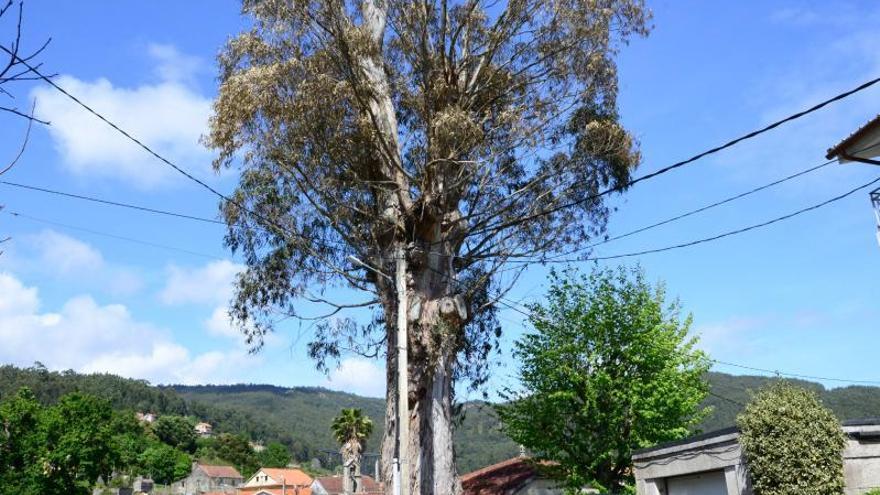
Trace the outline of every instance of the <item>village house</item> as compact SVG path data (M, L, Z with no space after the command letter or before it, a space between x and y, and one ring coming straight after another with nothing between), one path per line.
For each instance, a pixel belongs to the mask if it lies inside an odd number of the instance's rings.
M542 475L535 462L523 455L476 470L461 477L463 495L561 495L564 491L557 486L556 482Z
M312 495L311 487L314 481L309 475L298 469L266 468L261 468L240 487L238 493L240 495Z
M312 495L344 495L344 488L343 490L344 481L343 476L338 475L334 476L317 477L311 485ZM384 493L383 486L370 476L362 475L360 478L360 485L354 493L366 495L379 495Z
M137 420L143 423L147 423L149 424L155 422L157 418L155 414L147 412L148 413L138 412L137 411L136 416Z
M739 441L739 429L733 427L638 451L633 456L637 495L752 495L746 464ZM843 455L846 495L859 495L880 486L880 418L844 422L842 427L847 437L847 443Z
M210 437L212 434L212 424L205 422L198 422L194 427L196 433L201 437Z
M152 493L154 487L154 483L152 479L138 476L135 480L132 486L132 491L134 495L143 495Z
M243 477L233 466L219 465L211 465L194 462L190 475L183 479L174 482L171 486L171 493L178 495L205 495L209 493L220 493L235 494L237 488L243 483Z

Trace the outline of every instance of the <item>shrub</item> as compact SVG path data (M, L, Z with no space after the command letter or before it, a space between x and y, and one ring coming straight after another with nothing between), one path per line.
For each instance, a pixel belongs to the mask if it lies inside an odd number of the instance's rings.
M845 444L845 437L839 422L832 412L824 406L813 392L782 382L777 382L755 395L736 421L742 432L740 438L753 486L755 495L831 495L843 493L844 484L842 455Z

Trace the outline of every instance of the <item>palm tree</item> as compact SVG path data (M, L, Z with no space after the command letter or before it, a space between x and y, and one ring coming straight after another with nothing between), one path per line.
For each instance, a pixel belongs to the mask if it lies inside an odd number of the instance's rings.
M361 456L365 442L372 432L373 426L372 420L364 414L361 409L353 408L343 408L340 413L334 420L331 427L334 437L341 446L341 451L344 469L343 486L344 493L348 494L360 491Z

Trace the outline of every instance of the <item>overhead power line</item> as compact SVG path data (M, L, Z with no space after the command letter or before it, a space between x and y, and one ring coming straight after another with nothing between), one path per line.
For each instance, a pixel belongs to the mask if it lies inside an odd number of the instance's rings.
M666 219L618 235L612 236L584 247L575 249L547 258L547 260L552 260L556 258L560 258L581 252L618 240L625 238L665 225L672 223L743 198L821 169L835 162L836 158L808 168L776 180L726 198Z
M193 175L182 167L174 163L169 159L163 156L139 139L123 129L96 110L56 83L38 69L8 50L5 46L0 45L0 49L21 61L37 78L45 82L119 133L137 145L151 155L177 172L216 196L223 201L233 205L243 212L284 234L290 235L299 241L302 248L327 265L336 272L345 275L342 271L336 268L309 245L311 241L298 233L290 230L268 218L248 208L243 204L229 197Z
M12 216L16 218L21 218L40 223L78 231L128 242L166 250L178 252L199 257L217 260L224 260L225 258L198 252L187 249L124 236L83 227L68 224L34 216L15 211L0 210L0 213L4 213Z
M830 381L842 383L871 385L880 386L880 380L875 380L853 379L825 377L819 376L773 370L751 366L713 359L711 361L716 364L738 368L753 371L767 373L780 376L810 380Z
M710 242L758 229L793 218L800 215L823 207L841 200L873 185L880 182L880 176L868 182L843 193L821 202L763 222L728 231L712 236L686 242L663 247L613 255L582 258L556 259L549 258L545 259L536 258L511 260L512 263L565 263L608 260L632 257L674 250Z
M711 396L742 407L746 407L746 404L740 401L718 394L711 390L706 392Z
M534 258L526 259L512 259L511 262L520 262L567 263L580 261L614 259L671 250L707 242L769 225L821 207L843 198L871 185L877 181L873 181L844 194L821 203L772 220L707 238L667 247L617 255L580 259L560 259L556 256L545 259ZM833 160L806 169L744 192L670 218L591 245L564 253L560 256L575 254L608 242L626 237L667 224L747 196L820 169L834 162ZM132 209L144 212L175 217L209 223L225 225L223 221L187 214L89 196L71 193L42 187L0 180L0 184L18 188L107 205Z
M150 207L115 201L90 196L71 193L47 188L1 180L0 184L27 190L40 192L102 204L137 210L144 212L198 221L206 223L225 225L225 222L219 220L187 214L158 209Z
M724 150L744 141L758 136L784 124L798 119L868 88L880 82L880 77L865 82L854 88L834 96L796 113L738 137L720 145L627 182L575 202L558 206L538 213L537 216L548 214L595 199L615 191L621 190L641 182L658 176L696 161L704 157ZM320 260L322 258L308 246L308 239L304 239L300 234L293 232L255 212L217 190L160 154L66 90L36 68L19 58L5 47L0 46L1 49L19 60L39 78L92 114L163 163L215 195L257 219L281 231L292 235L302 241L304 249L311 251Z
M836 95L801 111L797 112L758 129L747 133L731 140L723 144L697 154L689 158L682 160L626 182L606 189L590 196L534 213L530 218L536 218L596 200L611 193L624 190L636 184L664 174L699 160L709 155L717 153L745 141L756 137L789 122L796 120L819 110L833 103L844 99L875 85L880 81L880 76L867 81L852 89ZM498 224L476 231L482 233L498 229Z
M619 235L613 236L601 241L587 246L590 248L602 245L662 226L723 205L737 200L786 182L821 169L837 161L835 160L830 160L820 164L806 169L774 181L749 190L706 205L672 217Z

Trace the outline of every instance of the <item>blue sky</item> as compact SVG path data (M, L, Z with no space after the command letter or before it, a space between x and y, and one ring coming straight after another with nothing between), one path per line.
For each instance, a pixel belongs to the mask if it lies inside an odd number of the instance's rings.
M57 223L51 224L0 214L0 231L13 237L0 260L0 362L27 365L38 359L50 368L112 372L160 383L262 382L283 385L319 385L371 395L384 393L382 363L348 356L329 378L317 372L304 354L309 328L290 323L256 356L248 355L240 337L225 323L222 310L238 265L222 247L223 227L153 216L0 186L0 200L9 210ZM709 2L676 0L651 2L656 27L649 38L634 40L620 55L621 115L642 145L642 174L686 157L880 75L879 6L874 2ZM694 318L694 332L703 336L701 345L719 360L806 374L880 381L874 362L880 253L867 194L862 192L829 207L762 230L700 246L628 260L641 263L651 279L662 280ZM59 73L59 83L210 183L227 191L234 186L234 175L212 175L209 152L198 145L216 88L214 57L225 40L246 26L235 1L69 2L29 0L25 12L26 39L34 44L51 35L55 39L43 57L46 70ZM217 202L45 86L17 87L20 101L36 97L39 115L53 121L51 128L35 128L23 160L2 179L213 217ZM638 185L614 201L618 209L608 225L613 236L823 162L825 150L880 111L880 88L873 88L806 118L688 167ZM672 245L765 220L829 198L880 174L869 165L834 165L782 186L671 225L599 247L598 256ZM528 301L542 297L545 268L533 267L508 297ZM0 151L12 156L24 130L20 122L1 115ZM122 241L57 225L61 223L191 250L200 256ZM510 386L515 366L507 353L496 364L490 388ZM505 350L522 330L520 314L504 310Z

